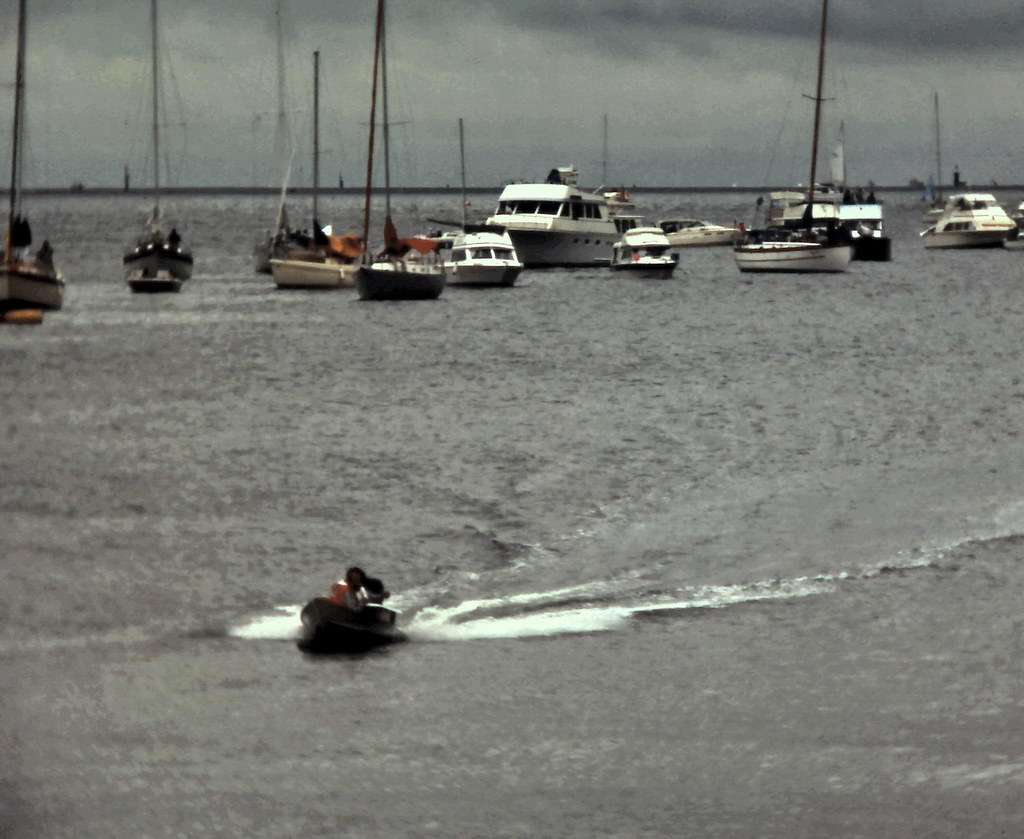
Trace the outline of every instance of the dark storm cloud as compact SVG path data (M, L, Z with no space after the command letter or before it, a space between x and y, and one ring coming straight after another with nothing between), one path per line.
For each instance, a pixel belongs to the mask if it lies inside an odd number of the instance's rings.
M557 32L570 37L600 39L641 51L650 38L655 41L699 40L719 34L733 38L802 38L817 32L822 4L808 0L722 0L716 3L705 0L652 0L644 3L624 4L615 0L583 0L579 2L550 0L484 0L476 5L478 9L488 8L502 24L543 32ZM932 54L935 50L1018 49L1020 41L1019 5L1015 0L987 0L983 5L939 0L841 0L830 3L829 26L832 35L861 45L897 47L905 51ZM439 0L433 8L454 13L467 5L459 0Z
M449 44L456 44L467 20L491 19L498 27L507 26L547 36L591 41L608 47L642 52L651 43L703 43L708 37L800 39L816 33L821 6L816 0L722 0L655 0L626 4L618 0L430 0L390 0L390 14L419 28L445 33ZM852 44L897 48L910 53L932 54L938 50L968 51L1018 48L1021 27L1012 24L1019 19L1020 7L1018 0L988 0L980 5L948 0L834 0L830 4L830 31ZM344 38L348 27L365 28L373 18L373 0L284 0L285 13L294 21L321 27L328 41L333 27L336 37ZM166 18L188 15L209 16L213 8L223 27L266 26L267 11L274 6L273 0L221 0L214 7L204 0L163 0L160 13ZM57 0L41 0L31 5L33 18L72 17L88 28L90 19L127 23L145 13L146 5L138 0L95 0L89 3L64 3ZM1 0L5 18L12 19L16 0ZM501 28L494 28L491 37L501 39Z
M803 171L806 137L784 139L783 131L805 133L810 115L802 95L813 89L813 67L821 7L819 0L651 0L629 4L613 0L389 0L394 102L408 105L400 132L420 157L420 173L405 176L416 182L452 179L452 125L462 116L473 139L474 177L488 184L547 170L554 160L601 169L601 116L610 115L614 177L649 183L759 183L780 145L796 148L794 168ZM927 174L932 144L932 95L941 91L945 111L944 142L977 177L1019 181L1024 163L1015 138L1024 101L1019 54L1019 0L990 0L974 6L945 0L831 0L826 134L845 119L851 157L870 162L871 177L894 184ZM114 182L146 93L149 5L143 0L31 0L29 80L35 92L29 118L47 129L35 137L74 135L82 142L37 155L57 171L48 178ZM270 130L275 102L274 0L159 0L166 55L189 126L188 178L225 182L267 182L272 143L253 127ZM332 125L335 165L350 174L359 166L368 98L374 0L283 0L290 111L300 144L306 142L311 52L323 50L325 122ZM0 84L9 81L16 0L0 0Z

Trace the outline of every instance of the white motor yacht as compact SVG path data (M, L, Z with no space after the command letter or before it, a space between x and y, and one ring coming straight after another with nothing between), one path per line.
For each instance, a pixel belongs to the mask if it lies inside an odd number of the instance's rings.
M612 247L621 237L621 230L616 224L617 213L613 213L605 196L580 189L576 184L576 171L572 166L552 170L545 183L516 183L507 185L501 193L497 209L486 221L487 225L498 226L507 232L524 267L589 267L597 263L610 261Z
M624 233L622 239L613 246L613 253L610 266L612 270L627 272L636 276L659 278L667 278L671 276L677 264L677 255L672 253L669 238L660 227L634 227Z
M1001 206L993 195L981 193L963 193L948 196L942 214L935 223L920 234L926 248L968 248L1001 247L1010 234L1017 226Z
M670 245L674 247L727 246L734 244L739 232L737 228L716 224L702 220L690 218L673 218L658 221L658 227L667 235Z

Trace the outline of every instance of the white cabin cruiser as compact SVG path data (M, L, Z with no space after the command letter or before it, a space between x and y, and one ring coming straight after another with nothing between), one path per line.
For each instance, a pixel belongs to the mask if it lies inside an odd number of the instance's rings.
M486 286L513 286L524 265L519 259L508 233L491 230L459 233L452 238L441 237L441 248L449 244L450 251L446 256L444 263L449 285Z
M658 226L668 237L669 242L673 247L726 246L734 244L739 232L735 226L729 227L702 220L690 218L673 218L658 221Z
M486 221L487 225L500 227L507 232L524 267L587 267L610 260L612 247L621 237L621 230L616 224L617 213L613 213L605 196L580 189L575 183L575 168L553 169L544 183L516 183L507 185L501 193L497 209Z
M1000 205L993 195L980 193L964 193L948 196L942 214L935 223L920 234L926 248L969 248L1000 247L1017 226Z
M659 278L667 278L671 276L678 262L677 255L672 253L669 238L660 227L635 227L624 232L622 239L613 246L612 258L610 266L612 270L624 271L636 276Z

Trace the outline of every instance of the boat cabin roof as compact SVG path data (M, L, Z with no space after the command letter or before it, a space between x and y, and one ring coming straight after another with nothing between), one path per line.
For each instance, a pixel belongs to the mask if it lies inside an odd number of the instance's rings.
M987 204L997 204L998 202L994 195L990 194L976 193L958 193L949 195L946 200L947 205L956 203L962 200L971 204L982 203Z
M860 220L871 221L883 219L883 209L881 205L877 204L843 204L838 206L839 216L840 220Z
M483 247L481 246L497 247L502 246L510 248L513 244L509 235L507 232L488 231L478 231L480 232L463 233L458 236L455 242L455 246Z
M669 246L669 240L663 230L657 227L635 227L624 232L622 241L629 245L634 247L649 246Z
M561 201L575 198L606 203L606 199L602 196L583 191L573 186L562 184L538 183L528 184L509 184L504 187L499 199L501 201L529 200L552 201Z

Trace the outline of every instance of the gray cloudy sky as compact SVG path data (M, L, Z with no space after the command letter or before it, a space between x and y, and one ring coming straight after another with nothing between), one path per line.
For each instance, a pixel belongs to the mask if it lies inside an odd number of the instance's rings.
M816 0L518 0L390 0L389 35L395 183L413 185L459 183L457 118L465 118L468 183L481 186L540 176L554 165L577 164L584 184L595 185L603 178L603 115L608 117L607 180L611 183L690 186L803 182L807 179L812 105L802 94L813 92L820 6ZM843 120L850 181L900 185L915 177L926 180L935 168L933 94L940 96L943 161L947 179L955 163L973 184L1024 182L1021 122L1024 117L1024 81L1019 0L832 0L822 161ZM146 179L148 4L140 0L29 0L30 185L118 185L127 163L137 183ZM160 0L165 55L166 145L172 184L272 185L281 182L273 147L277 108L273 0ZM321 50L321 183L364 183L373 0L284 0L289 124L297 146L293 184L310 183L312 51ZM8 152L16 0L0 0L0 80L4 84L0 142Z

